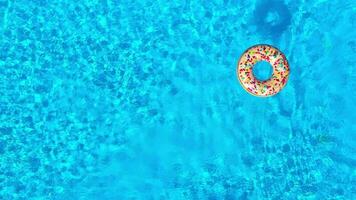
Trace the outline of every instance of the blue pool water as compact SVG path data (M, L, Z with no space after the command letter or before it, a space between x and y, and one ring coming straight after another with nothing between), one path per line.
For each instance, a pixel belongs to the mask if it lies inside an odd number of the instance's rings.
M302 0L268 1L226 0L195 1L103 0L82 1L56 0L0 0L0 199L53 199L57 200L80 199L167 199L171 200L192 199L356 199L356 70L356 4L354 0L336 1L306 1ZM274 45L286 54L291 70L290 78L285 88L278 95L268 98L257 98L247 93L240 85L235 74L237 59L248 47L260 43Z
M259 61L253 66L252 70L253 76L257 79L261 81L265 81L271 78L272 74L273 74L273 70L272 66L269 62L265 61Z

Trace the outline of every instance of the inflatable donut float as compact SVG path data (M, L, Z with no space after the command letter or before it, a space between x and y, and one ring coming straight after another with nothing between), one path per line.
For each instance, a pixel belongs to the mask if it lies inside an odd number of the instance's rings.
M237 71L237 76L243 88L248 92L253 95L261 97L267 97L272 96L276 94L282 90L286 84L289 76L290 71L289 67L288 62L285 56L281 51L274 47L269 45L257 45L249 48L243 53L238 62ZM273 71L272 76L267 80L263 81L259 80L254 76L252 71L255 64L260 61L265 61L272 65Z

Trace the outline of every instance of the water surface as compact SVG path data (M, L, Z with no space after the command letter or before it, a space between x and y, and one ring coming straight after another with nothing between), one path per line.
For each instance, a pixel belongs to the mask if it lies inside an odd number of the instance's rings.
M125 1L109 0L80 1L58 0L0 0L0 199L243 199L356 199L355 99L356 7L355 1L247 1L227 0L197 1L129 0ZM289 82L279 94L270 98L256 98L243 90L234 74L239 56L249 47L260 43L274 45L286 54L291 70Z

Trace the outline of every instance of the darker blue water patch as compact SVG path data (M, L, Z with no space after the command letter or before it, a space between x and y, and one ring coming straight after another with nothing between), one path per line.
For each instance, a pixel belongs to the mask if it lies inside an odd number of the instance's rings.
M25 190L25 185L19 181L16 181L14 184L15 192L17 192L17 193L22 191Z
M301 189L303 193L316 193L318 189L315 185L304 185L300 187L302 188Z
M8 127L0 127L0 133L3 135L8 135L12 133L12 128Z
M0 8L4 9L5 8L8 6L8 2L6 1L0 1Z
M253 13L253 23L257 28L257 32L265 36L266 37L270 37L274 39L279 37L288 27L291 23L292 16L287 6L283 1L274 0L272 1L263 1L259 4L257 4L255 9Z
M261 62L256 63L253 68L253 74L255 77L256 78L261 81L265 81L269 79L272 75L273 71L272 67L268 62L264 61L259 61Z
M6 144L4 141L0 141L0 154L4 153L5 152Z
M290 146L287 144L285 144L284 146L283 144L282 151L286 153L290 151Z
M39 159L35 157L30 157L28 161L30 165L30 169L34 172L38 171L39 168L41 164L40 159Z
M341 154L338 154L332 151L330 151L329 153L328 151L328 156L335 162L339 163L340 164L344 164L351 168L355 168L356 166L356 160L352 158L349 158Z
M248 167L252 167L254 165L255 161L254 157L250 155L244 155L246 156L242 156L241 158L244 164Z

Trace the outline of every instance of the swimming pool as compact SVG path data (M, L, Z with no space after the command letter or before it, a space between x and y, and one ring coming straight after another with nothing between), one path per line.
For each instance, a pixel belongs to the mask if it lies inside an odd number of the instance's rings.
M86 1L52 0L0 0L0 199L274 199L355 199L356 195L355 72L356 56L356 5L354 1L269 1L222 0L198 1L98 0ZM290 78L285 88L273 98L258 98L248 94L239 84L235 72L238 58L248 47L260 43L274 45L286 54L291 70Z

